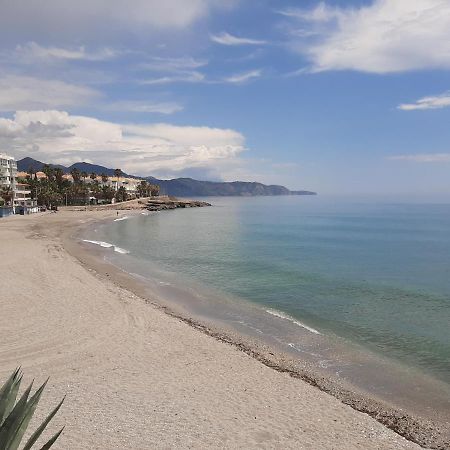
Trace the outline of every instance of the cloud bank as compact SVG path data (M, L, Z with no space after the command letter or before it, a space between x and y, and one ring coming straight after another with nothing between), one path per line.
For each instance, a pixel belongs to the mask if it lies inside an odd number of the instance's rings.
M291 9L281 11L282 15L293 21L295 27L291 31L290 47L306 56L312 64L311 70L315 72L334 70L352 70L379 74L424 69L450 69L450 2L441 0L374 0L370 5L357 8L348 7L344 8L330 6L322 2L313 10Z
M71 115L65 111L51 110L41 111L17 111L12 119L0 118L0 147L18 157L29 156L48 162L70 164L80 160L112 167L118 167L129 173L144 175L172 176L196 169L216 176L237 164L239 155L244 151L244 136L235 130L205 127L179 126L164 123L148 124L122 124L99 120L91 117Z
M152 30L181 29L191 26L197 21L207 16L214 10L227 9L233 6L236 2L232 0L225 2L218 0L79 0L50 0L40 1L18 0L2 2L2 12L0 16L0 30L14 35L19 29L33 35L61 37L75 33L79 36L86 37L90 35L94 37L101 31L105 38L105 33L110 36L130 32L136 34L150 34Z

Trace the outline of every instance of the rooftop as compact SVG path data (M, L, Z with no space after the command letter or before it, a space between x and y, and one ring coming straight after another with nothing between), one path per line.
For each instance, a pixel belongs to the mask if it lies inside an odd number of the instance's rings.
M4 153L0 153L0 158L3 159L10 159L14 160L16 159L12 156L8 155Z

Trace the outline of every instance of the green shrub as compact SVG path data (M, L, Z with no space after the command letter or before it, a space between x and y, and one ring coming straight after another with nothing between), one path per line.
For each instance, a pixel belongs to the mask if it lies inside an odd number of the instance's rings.
M21 442L36 408L48 380L30 397L33 382L25 391L17 402L16 401L23 375L19 367L13 373L0 390L0 450L16 450ZM64 400L64 397L31 436L23 448L23 450L30 450L60 408ZM50 448L63 431L64 427L42 446L40 450L46 450Z

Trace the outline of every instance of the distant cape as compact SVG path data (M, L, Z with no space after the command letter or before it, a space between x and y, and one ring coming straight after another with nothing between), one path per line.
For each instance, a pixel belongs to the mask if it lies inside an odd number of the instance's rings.
M266 185L256 182L245 182L241 181L231 182L223 182L201 181L188 178L179 178L168 180L163 180L155 178L151 176L143 177L139 177L124 173L122 177L137 178L143 178L152 183L159 185L163 194L184 197L209 196L268 196L291 195L316 195L316 193L304 190L296 191L292 191L283 186L275 185ZM73 169L77 169L88 173L105 174L108 176L114 176L114 169L84 162L79 162L67 167L60 165L48 164L49 166L62 169L65 173L69 173ZM17 161L18 170L25 172L31 169L39 172L46 163L27 157Z

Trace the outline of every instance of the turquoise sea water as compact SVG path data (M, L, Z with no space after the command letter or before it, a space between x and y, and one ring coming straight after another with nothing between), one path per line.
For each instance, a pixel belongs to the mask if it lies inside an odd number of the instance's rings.
M285 313L324 334L336 335L411 366L416 367L448 383L450 376L450 204L391 204L354 202L314 197L256 198L212 198L213 207L180 210L143 215L113 222L98 228L92 239L111 243L130 252L127 256L143 266L150 264L180 278L190 278L243 302L248 301Z

